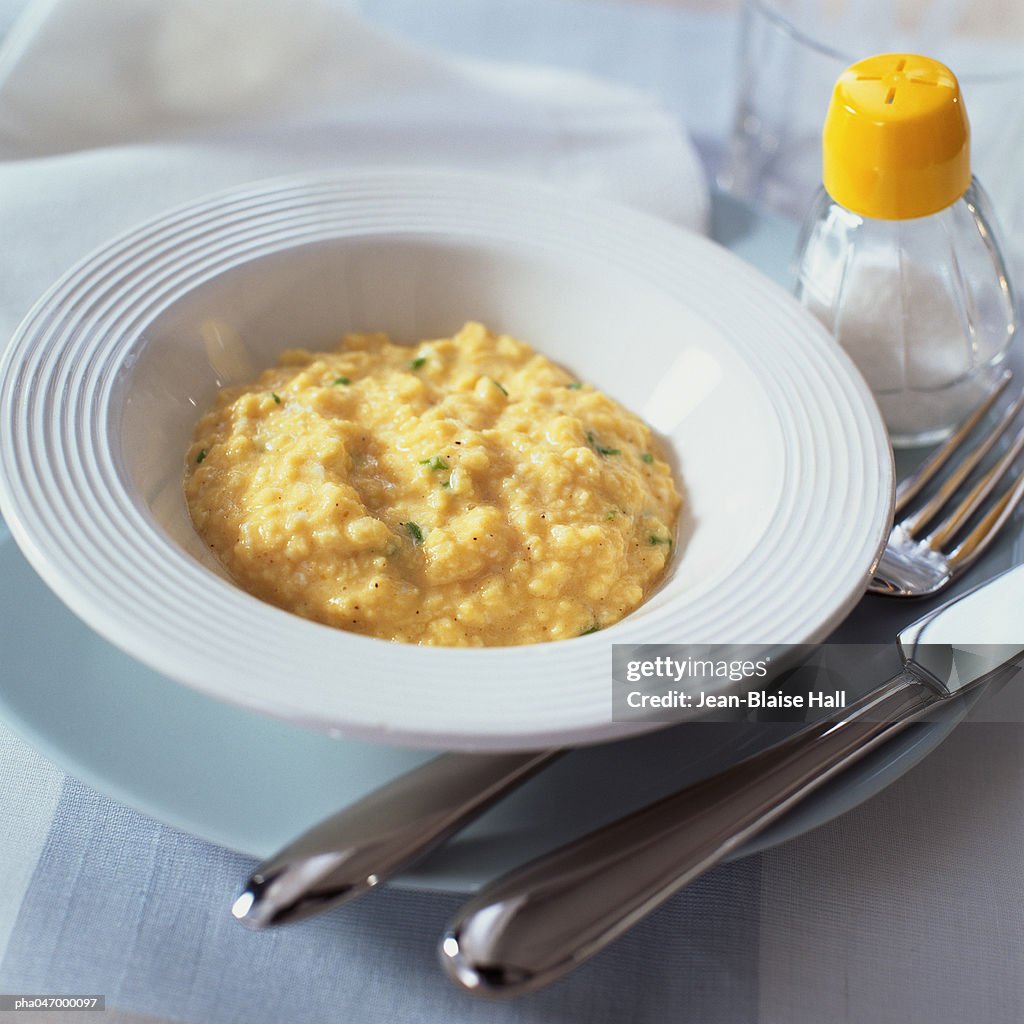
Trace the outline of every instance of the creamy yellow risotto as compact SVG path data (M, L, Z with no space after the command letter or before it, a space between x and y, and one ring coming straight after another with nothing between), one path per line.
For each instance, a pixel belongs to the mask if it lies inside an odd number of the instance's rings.
M399 346L382 334L348 334L336 352L289 351L253 384L223 390L196 428L184 487L197 531L239 584L255 596L310 619L374 637L414 643L450 646L520 644L581 636L612 624L640 605L667 566L681 499L647 425L615 402L514 338L496 335L471 322L451 338Z

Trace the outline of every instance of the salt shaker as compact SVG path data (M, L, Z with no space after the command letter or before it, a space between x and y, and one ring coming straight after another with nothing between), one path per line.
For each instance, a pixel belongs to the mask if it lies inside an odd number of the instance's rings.
M944 64L914 54L885 54L853 64L838 78L827 115L823 135L823 185L805 220L798 255L796 293L803 303L830 329L855 362L874 393L895 446L911 446L937 441L950 432L993 384L1016 332L1015 300L986 195L970 172L969 124L956 77Z

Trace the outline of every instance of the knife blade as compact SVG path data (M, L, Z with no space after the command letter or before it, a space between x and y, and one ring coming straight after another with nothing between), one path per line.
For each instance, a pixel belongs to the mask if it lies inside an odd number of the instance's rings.
M475 994L498 998L516 996L545 986L594 955L687 884L714 866L843 770L942 703L986 682L1018 677L1024 649L1024 566L1019 566L946 603L901 631L896 640L904 668L895 676L827 721L816 722L779 745L738 763L722 773L661 800L531 862L486 886L457 913L440 940L439 956L446 972L458 985Z

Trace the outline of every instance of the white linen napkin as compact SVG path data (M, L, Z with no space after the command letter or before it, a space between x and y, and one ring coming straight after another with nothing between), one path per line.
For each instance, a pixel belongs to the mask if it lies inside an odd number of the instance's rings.
M330 0L34 0L0 49L0 235L5 241L0 272L0 347L36 298L70 265L112 235L185 200L245 182L296 172L398 165L486 171L531 178L635 205L692 228L703 229L708 209L707 189L694 150L675 122L650 99L578 74L443 58L384 35Z

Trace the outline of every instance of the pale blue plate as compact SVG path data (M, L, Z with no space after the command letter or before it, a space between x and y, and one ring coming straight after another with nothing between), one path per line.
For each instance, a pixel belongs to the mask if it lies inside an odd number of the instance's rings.
M91 632L40 582L0 522L0 665L0 718L59 766L111 797L212 842L260 857L268 856L306 828L432 754L330 737L214 702L143 667ZM523 787L403 878L401 884L465 891L527 859L688 783L693 782L784 736L792 723L690 723L628 741L575 751ZM743 852L770 846L822 824L882 790L938 745L966 712L957 705L938 721L917 725L816 795ZM715 234L737 251L782 280L794 235L790 224L753 220L740 208L718 201ZM891 642L899 628L931 607L869 598L862 602L840 632L844 641ZM988 575L1018 560L1016 530L977 572ZM866 670L865 690L896 669L894 647L891 659Z

